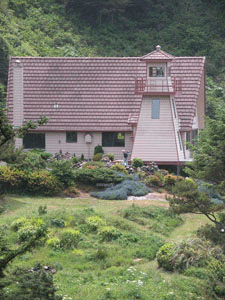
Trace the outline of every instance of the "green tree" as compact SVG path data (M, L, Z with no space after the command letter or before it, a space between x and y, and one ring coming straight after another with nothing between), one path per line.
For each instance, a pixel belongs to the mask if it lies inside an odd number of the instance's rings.
M217 220L216 212L224 208L224 204L215 204L211 199L207 192L199 191L197 183L190 179L177 182L176 183L172 190L173 196L172 198L169 198L170 207L174 213L180 214L185 213L203 214L221 230L225 230L225 224Z
M29 121L24 125L15 130L13 127L13 125L9 124L7 115L6 114L6 109L2 108L0 108L0 147L4 145L6 143L11 140L12 141L14 137L18 136L19 137L23 137L25 133L26 133L30 130L28 129L35 129L39 126L46 124L48 122L48 118L44 117L46 116L41 115L37 121L36 124L34 122L30 121Z

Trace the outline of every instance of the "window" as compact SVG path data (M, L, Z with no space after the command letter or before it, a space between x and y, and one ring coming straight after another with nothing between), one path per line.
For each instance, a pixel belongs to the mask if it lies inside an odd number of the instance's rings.
M160 100L152 100L152 119L159 119L160 115Z
M172 103L174 114L175 119L176 117L176 108L174 98L172 98Z
M77 141L77 132L66 132L66 143L76 143Z
M43 133L28 133L24 135L23 142L23 147L26 149L35 149L33 148L45 149L45 134Z
M182 150L182 143L181 139L180 132L176 133L178 134L178 138L179 142L180 150Z
M192 132L192 144L195 146L197 142L198 138L198 129L194 129Z
M191 132L186 132L186 149L188 150L190 146L191 137L191 133L190 135Z
M164 68L162 67L149 67L149 77L164 77Z
M125 133L123 132L103 132L102 135L102 146L105 147L124 147L125 145Z

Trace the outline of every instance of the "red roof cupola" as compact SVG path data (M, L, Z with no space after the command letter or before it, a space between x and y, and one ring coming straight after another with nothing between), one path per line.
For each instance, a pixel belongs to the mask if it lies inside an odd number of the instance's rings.
M173 56L161 50L160 45L156 46L156 50L140 58L140 63L146 63L146 76L141 78L136 78L135 83L135 90L136 94L151 95L173 95L177 93L177 92L181 92L181 79L171 78L171 63L176 57Z

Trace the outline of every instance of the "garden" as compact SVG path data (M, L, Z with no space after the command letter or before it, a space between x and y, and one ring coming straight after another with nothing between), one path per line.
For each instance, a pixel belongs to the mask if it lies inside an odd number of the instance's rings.
M225 255L223 227L225 215L221 209L222 198L210 185L172 174L165 170L161 170L154 164L145 167L141 159L134 159L128 169L119 162L113 162L112 155L101 155L101 160L86 162L74 157L67 159L59 159L48 153L35 150L28 152L18 150L16 157L9 150L5 159L8 163L0 168L0 186L4 194L1 203L1 215L0 226L1 236L0 279L2 288L1 295L4 299L91 299L223 299L225 295L223 279L225 275ZM156 192L167 194L166 199L129 201L129 196L141 196ZM196 198L201 205L197 207Z

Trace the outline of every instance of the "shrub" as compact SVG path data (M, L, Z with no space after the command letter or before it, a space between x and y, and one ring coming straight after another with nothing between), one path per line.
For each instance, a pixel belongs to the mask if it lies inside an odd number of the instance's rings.
M132 166L137 168L140 167L141 168L144 164L142 159L138 158L134 158L132 162Z
M60 247L63 248L68 249L72 249L76 247L77 246L80 239L80 232L78 230L68 229L64 229L64 230L60 232Z
M215 256L213 248L211 247L209 243L198 238L188 238L188 239L180 241L176 244L166 244L160 248L156 256L159 266L164 268L165 270L172 271L177 271L182 272L192 266L198 267L202 267L207 265L210 261L213 256Z
M40 155L43 160L47 160L51 158L53 155L50 153L46 152L42 152Z
M109 168L115 171L125 173L123 174L128 174L128 172L125 166L120 163L118 163L113 165Z
M23 227L29 223L29 221L26 217L22 217L22 218L17 219L12 223L11 227L13 231L17 231L22 227Z
M90 161L92 162L87 162L81 167L83 168L92 169L96 168L100 168L105 167L105 166L104 162L96 161Z
M156 255L157 260L159 267L163 268L168 271L173 271L174 269L173 262L172 257L173 259L173 253L175 245L176 244L168 243L166 244L164 244L159 250Z
M31 238L32 238L36 235L43 235L42 233L47 231L47 229L44 225L44 223L42 219L29 219L25 224L18 229L18 240L21 242L27 241Z
M85 169L80 169L76 171L75 172L75 178L76 182L81 183L93 185L95 185L99 183L117 183L121 182L125 178L124 174L120 173L118 173L110 169L106 168L97 168L91 169L83 168Z
M21 155L22 160L20 162L14 163L14 167L15 167L20 170L22 170L29 173L37 170L41 170L46 168L46 160L42 158L42 152L29 151L27 152L23 152Z
M106 221L99 216L92 216L85 219L86 223L88 226L92 231L96 231L99 227L104 226L106 225Z
M50 222L51 226L62 228L65 227L65 221L61 219L57 218L53 219L51 219Z
M59 193L62 188L62 185L49 171L43 170L39 171L35 171L27 175L27 186L25 187L25 191L26 191L30 194L36 194L49 195L51 196L56 194Z
M72 169L72 165L70 161L63 160L61 161L55 161L52 167L52 174L57 178L59 182L63 184L65 188L66 188L73 185L74 183L74 173Z
M46 205L44 206L40 205L38 209L38 214L41 215L47 214L47 206Z
M158 176L154 175L151 175L147 177L144 182L145 182L146 185L150 187L162 187L163 185L163 183Z
M98 153L94 155L93 156L93 161L100 161L102 158L103 154L102 153Z
M60 244L60 240L59 238L55 236L56 237L49 238L46 242L48 246L54 250L59 250L61 248Z
M141 196L146 195L149 191L147 187L144 184L134 180L125 180L119 184L116 185L111 187L108 187L105 191L101 192L95 192L91 193L92 196L107 200L126 200L128 196Z
M98 154L99 153L105 154L104 153L104 151L101 145L97 145L94 149L94 155Z
M73 158L72 156L72 163L76 164L76 163L80 162L79 161L78 157L74 156Z
M118 229L113 226L103 226L98 229L98 234L100 237L102 241L109 241L114 240L120 237L122 234Z
M83 161L84 161L85 157L84 159L84 154L81 154L81 156L80 160Z
M221 232L221 228L215 226L210 224L206 224L205 226L201 226L197 231L197 236L211 241L214 245L219 245L223 248L224 254L225 252L225 236L224 232Z
M27 173L23 171L16 169L12 169L8 167L0 167L0 186L6 191L10 191L11 193L16 192L16 193L21 192L31 194L55 195L60 191L61 187L60 183L57 180L49 171L44 170Z
M112 153L107 153L106 156L112 161L114 161L114 154Z
M185 179L181 176L178 176L169 174L164 177L165 183L165 188L170 191L172 190L172 188L175 184L175 183L183 180Z

